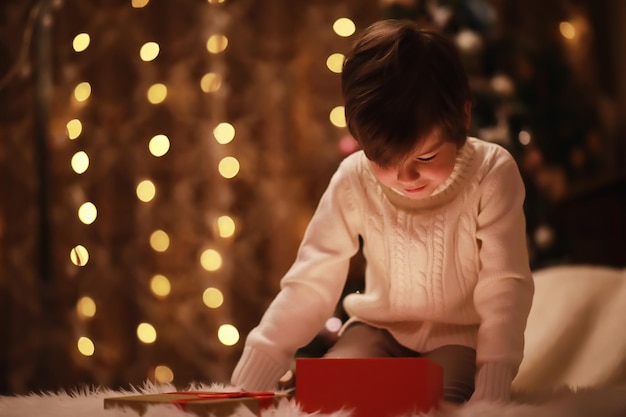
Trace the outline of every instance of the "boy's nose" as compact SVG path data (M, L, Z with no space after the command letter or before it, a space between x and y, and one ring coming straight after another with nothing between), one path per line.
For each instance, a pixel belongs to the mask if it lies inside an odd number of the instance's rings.
M417 167L413 164L409 163L399 168L397 174L397 180L401 182L412 182L419 179L420 175Z

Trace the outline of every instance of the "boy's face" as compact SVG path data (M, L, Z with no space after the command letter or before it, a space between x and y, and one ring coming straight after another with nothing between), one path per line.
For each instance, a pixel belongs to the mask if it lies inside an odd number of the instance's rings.
M423 199L432 195L433 191L449 177L453 170L456 161L457 151L457 144L444 140L436 130L421 142L403 162L394 167L384 168L371 161L370 162L373 172L379 182L388 187L413 200Z

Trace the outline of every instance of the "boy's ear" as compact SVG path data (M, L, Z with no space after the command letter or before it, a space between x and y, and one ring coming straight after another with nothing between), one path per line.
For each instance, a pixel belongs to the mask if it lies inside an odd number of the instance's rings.
M465 114L465 124L467 129L469 130L471 123L471 111L472 105L471 101L467 100L464 106Z

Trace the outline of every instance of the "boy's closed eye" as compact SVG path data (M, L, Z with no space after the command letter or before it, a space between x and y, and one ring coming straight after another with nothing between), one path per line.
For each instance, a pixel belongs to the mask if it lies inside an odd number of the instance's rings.
M428 162L433 160L437 155L438 154L434 154L434 155L427 157L417 157L416 160L420 162Z

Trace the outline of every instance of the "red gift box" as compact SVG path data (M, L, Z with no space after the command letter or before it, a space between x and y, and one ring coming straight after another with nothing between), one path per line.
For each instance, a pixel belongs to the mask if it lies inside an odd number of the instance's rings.
M233 414L237 408L242 405L248 408L250 412L258 416L262 410L276 404L279 398L286 397L282 395L277 395L272 392L167 392L169 393L149 394L104 398L104 408L109 409L115 407L127 407L136 411L141 415L145 413L148 405L165 404L170 404L185 411L201 416L227 417Z
M296 363L296 388L295 397L303 411L310 413L318 411L329 413L342 409L353 410L353 417L395 417L412 412L426 412L439 404L443 397L443 370L440 366L425 358L297 358Z

